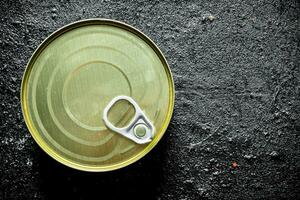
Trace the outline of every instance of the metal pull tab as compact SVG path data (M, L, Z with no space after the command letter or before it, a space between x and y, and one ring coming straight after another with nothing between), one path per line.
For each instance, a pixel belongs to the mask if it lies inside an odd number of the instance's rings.
M150 121L138 105L133 99L133 98L126 96L117 96L111 100L105 108L103 114L103 120L106 126L113 131L118 133L135 142L139 144L143 144L148 143L151 141L154 136L154 127ZM129 125L121 128L115 127L108 119L107 115L112 106L118 101L120 101L121 100L126 100L132 104L134 106L135 110L135 115L129 124Z

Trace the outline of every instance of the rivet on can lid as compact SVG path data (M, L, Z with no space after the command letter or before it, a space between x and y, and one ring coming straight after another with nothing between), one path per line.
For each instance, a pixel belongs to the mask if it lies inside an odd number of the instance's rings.
M142 124L137 124L139 125L136 125L134 129L134 133L136 137L141 138L145 136L147 131L147 127L146 126Z

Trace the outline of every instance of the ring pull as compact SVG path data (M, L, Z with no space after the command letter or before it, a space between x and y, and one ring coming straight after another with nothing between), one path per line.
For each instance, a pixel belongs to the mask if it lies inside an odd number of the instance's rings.
M106 126L111 130L118 133L131 140L139 144L143 144L151 142L153 137L154 137L154 127L150 120L149 120L141 109L135 101L131 97L127 96L117 96L111 100L105 108L103 114L103 120ZM132 104L133 105L135 110L135 114L129 125L126 126L121 128L116 127L109 121L107 116L109 111L114 104L121 100L126 100Z

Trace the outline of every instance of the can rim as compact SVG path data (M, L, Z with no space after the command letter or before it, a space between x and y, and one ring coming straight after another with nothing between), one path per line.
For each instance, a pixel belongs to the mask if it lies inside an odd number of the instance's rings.
M125 167L135 162L143 157L152 150L165 133L166 130L171 120L173 112L174 107L175 95L175 90L174 83L171 71L166 59L161 51L153 41L147 36L139 30L125 23L116 20L101 18L92 18L90 19L86 19L73 22L62 27L52 33L47 37L43 41L36 49L30 58L27 64L22 78L20 95L22 112L25 123L31 135L39 146L51 157L57 161L69 167L80 170L84 171L93 172L99 172L110 171ZM52 148L48 146L40 136L39 132L35 128L30 118L28 109L27 90L27 84L28 78L31 72L32 67L40 53L54 40L64 33L76 28L84 26L93 25L109 25L124 29L134 34L140 38L150 46L155 52L161 61L164 67L165 71L167 75L169 86L169 99L168 112L166 117L161 128L158 132L158 136L146 147L142 151L126 160L112 165L106 166L95 166L80 164L67 159L55 152Z

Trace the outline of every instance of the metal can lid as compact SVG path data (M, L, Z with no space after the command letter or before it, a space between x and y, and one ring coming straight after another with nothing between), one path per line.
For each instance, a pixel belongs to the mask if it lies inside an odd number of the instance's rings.
M145 155L156 145L163 135L170 121L174 104L174 85L170 69L163 55L156 45L146 36L136 29L126 24L117 21L104 19L90 19L69 24L50 35L35 51L28 64L23 77L21 93L21 101L24 118L30 133L42 149L56 160L70 167L86 171L107 171L117 169L129 165ZM102 119L104 109L114 97L124 95L134 99L142 113L146 114L145 121L150 121L142 125L140 120L132 127L133 135L142 139L147 133L147 127L153 127L153 138L144 144L139 144L108 128ZM109 111L108 118L115 126L126 127L131 121L136 111L128 102L121 102Z

